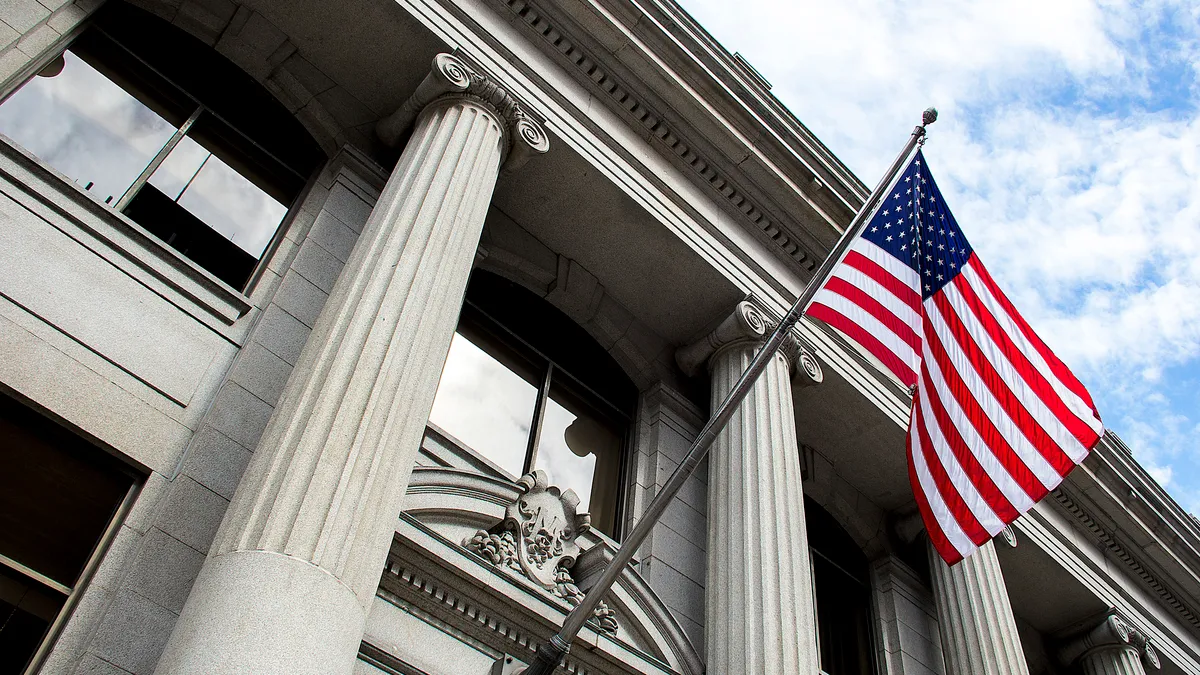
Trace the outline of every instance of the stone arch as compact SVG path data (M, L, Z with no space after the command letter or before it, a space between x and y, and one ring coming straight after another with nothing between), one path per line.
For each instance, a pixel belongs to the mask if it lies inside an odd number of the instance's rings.
M489 212L476 261L477 267L493 272L528 289L564 313L580 326L613 357L642 393L658 382L674 383L679 379L673 359L674 348L608 294L596 276L575 261L551 250L505 215L494 209Z
M304 56L284 32L256 10L233 2L217 3L194 0L112 0L143 9L188 33L213 49L264 86L306 129L329 158L348 142L366 150L377 146L373 133L374 122L381 116L345 89Z

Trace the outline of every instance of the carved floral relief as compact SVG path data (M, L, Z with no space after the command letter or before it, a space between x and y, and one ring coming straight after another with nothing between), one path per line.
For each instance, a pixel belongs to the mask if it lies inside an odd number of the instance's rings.
M549 485L549 477L544 471L538 470L522 477L517 483L522 495L506 508L505 519L490 531L480 530L461 543L465 548L481 556L496 566L517 572L553 595L563 599L572 607L580 603L584 595L575 583L570 571L581 551L575 539L590 529L590 515L577 513L578 497L572 490L561 491L558 487ZM602 601L595 611L593 619L596 628L606 634L616 634L618 628L614 612Z

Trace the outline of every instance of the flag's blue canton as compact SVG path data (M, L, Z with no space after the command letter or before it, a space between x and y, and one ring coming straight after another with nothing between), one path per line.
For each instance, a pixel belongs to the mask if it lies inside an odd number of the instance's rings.
M972 249L943 200L934 180L927 168L922 152L918 151L891 191L885 198L862 236L907 264L922 276L922 299L931 296L952 280L969 258Z

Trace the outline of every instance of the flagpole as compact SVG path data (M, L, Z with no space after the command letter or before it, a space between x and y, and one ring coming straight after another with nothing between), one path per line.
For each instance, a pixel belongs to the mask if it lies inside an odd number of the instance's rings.
M937 111L931 107L923 112L921 125L915 127L904 147L805 288L753 359L750 365L700 432L684 458L649 504L633 529L615 551L613 559L604 570L598 580L587 592L583 600L568 613L559 632L538 648L535 659L529 667L520 672L524 675L551 675L569 651L572 642L663 513L670 502L702 460L710 447L780 347L788 334L807 310L813 299L868 222L885 192L904 165L908 157L925 135L925 127L937 120Z

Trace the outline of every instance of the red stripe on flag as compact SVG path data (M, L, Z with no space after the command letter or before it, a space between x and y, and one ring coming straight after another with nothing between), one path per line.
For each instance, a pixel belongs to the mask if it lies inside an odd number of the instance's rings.
M815 302L810 305L806 315L821 320L844 333L878 359L906 386L911 386L917 382L916 372L880 341L863 328L835 310L823 304Z
M1085 402L1099 421L1100 417L1087 389L1036 334L998 286L976 256L972 255L974 263L973 268L992 295L1001 305L1021 331L1042 357L1055 375L1067 388ZM1089 449L1095 444L1095 440L1091 445L1084 444Z
M911 346L915 352L920 353L920 339L915 330L908 324L898 317L877 300L858 287L839 277L832 277L825 283L824 289L842 296L860 307L878 320L899 338Z
M913 308L916 312L921 313L921 295L915 290L874 261L857 251L850 250L844 259L845 264L863 273L874 280L889 291L903 302Z
M918 431L920 442L927 466L936 486L952 516L962 528L967 537L977 545L989 540L991 536L980 523L953 484L940 460L936 455L926 427L924 417L919 406L914 406L912 412L913 426Z
M1020 456L1012 448L979 403L953 364L944 346L927 320L926 322L926 339L934 360L953 396L985 444L1009 474L1034 502L1046 496L1048 490Z
M1093 429L1071 411L1052 386L1031 362L1024 352L1014 343L1009 335L1000 325L964 277L960 275L952 281L980 323L1028 386L1083 447L1090 450L1098 440L1098 436ZM975 265L976 271L982 266Z
M987 356L971 336L962 321L941 292L932 297L951 331L982 382L987 386L1003 410L1060 476L1064 476L1076 465L1033 417L1015 395L990 363Z
M912 456L912 419L910 425L906 443L909 477L918 509L926 528L927 535L935 548L948 565L952 565L963 559L962 555L949 540L933 513L923 489L921 487Z
M940 397L935 390L928 368L922 367L923 390L928 394L927 399L936 421L948 446L971 482L994 513L1006 524L1013 521L1020 515L980 464L978 459L967 445L944 408ZM926 328L926 339L930 339L931 328Z

